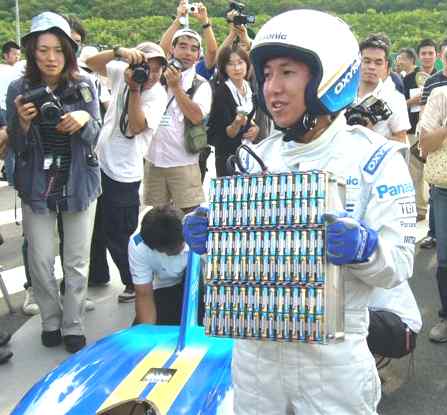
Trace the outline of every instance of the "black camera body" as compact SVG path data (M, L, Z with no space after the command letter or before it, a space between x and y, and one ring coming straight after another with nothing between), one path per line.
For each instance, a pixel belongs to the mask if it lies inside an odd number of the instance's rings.
M238 14L234 16L232 21L231 21L234 25L238 26L250 24L254 24L256 20L256 16L252 15L248 15L244 13L245 8L245 4L238 2L230 0L229 4L229 8L226 13L227 14L233 10L237 12Z
M373 125L380 121L387 120L392 115L392 111L386 103L380 99L372 95L371 95L358 104L347 108L345 112L345 115L348 125L361 125L366 127L369 122Z
M182 62L180 60L173 58L168 62L168 66L171 66L180 71L183 71L184 67Z
M148 64L146 63L143 63L139 64L134 64L130 67L133 72L132 75L132 80L137 83L141 85L142 85L149 80L150 72L150 68Z
M45 86L41 86L27 91L22 95L22 103L33 103L36 107L39 113L39 122L42 124L50 125L54 126L58 124L64 112L61 100L53 93L49 87Z

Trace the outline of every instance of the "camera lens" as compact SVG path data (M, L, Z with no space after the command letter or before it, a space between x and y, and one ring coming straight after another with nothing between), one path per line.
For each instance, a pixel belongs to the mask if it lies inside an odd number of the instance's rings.
M133 71L132 78L133 81L139 84L144 84L149 78L149 66L143 64L141 65L136 65L132 67Z
M45 124L54 125L58 124L62 115L62 111L61 110L57 105L52 102L46 102L40 107L41 121L41 122Z

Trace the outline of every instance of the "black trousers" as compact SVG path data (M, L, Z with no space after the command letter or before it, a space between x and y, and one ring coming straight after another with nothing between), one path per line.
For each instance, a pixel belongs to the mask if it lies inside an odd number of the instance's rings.
M103 193L98 199L91 247L89 277L89 284L104 283L110 281L110 276L106 253L108 249L120 273L121 280L124 285L133 285L128 263L128 242L131 235L136 229L138 225L139 203L139 196L138 191L140 182L124 183L114 181L101 172L101 178Z
M377 311L369 310L370 317L369 334L367 340L371 353L391 358L400 358L410 353L416 346L416 340L417 334L412 331L396 314L386 311L381 310Z
M156 324L165 325L180 325L184 290L184 282L183 282L174 286L165 288L161 288L154 290L154 297L157 314L157 320ZM199 325L203 325L204 310L203 291L203 284L199 284L198 321Z

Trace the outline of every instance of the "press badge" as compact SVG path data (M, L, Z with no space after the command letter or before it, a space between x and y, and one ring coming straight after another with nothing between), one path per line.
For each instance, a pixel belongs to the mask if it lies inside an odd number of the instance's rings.
M89 87L81 87L80 89L80 93L85 103L87 104L93 101L93 97Z
M172 125L172 116L169 114L165 113L161 118L161 120L159 126L166 127L170 127L168 126Z
M51 168L53 161L53 157L49 155L48 155L44 157L43 168L45 170L49 170Z

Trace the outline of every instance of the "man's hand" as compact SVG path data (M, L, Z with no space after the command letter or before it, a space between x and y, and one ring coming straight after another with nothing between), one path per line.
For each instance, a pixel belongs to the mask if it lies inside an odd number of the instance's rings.
M80 111L75 111L65 114L61 117L61 121L59 123L56 128L59 132L69 134L73 134L80 130L91 118L89 112L82 110L78 110Z
M188 2L185 0L181 0L178 5L177 10L176 17L179 18L183 16L186 16L188 12L187 6Z
M124 72L125 82L127 83L129 90L135 92L140 91L141 87L141 85L136 82L132 79L133 71L130 67L126 69L125 74Z
M203 25L206 24L210 21L209 20L206 6L202 3L192 3L197 7L197 11L191 14Z
M164 74L166 81L167 86L171 89L174 90L180 87L181 87L181 72L171 65L166 68Z
M325 214L324 219L327 225L326 232L328 260L335 265L340 265L367 262L369 258L377 248L378 238L378 233L363 223L356 220L343 211L332 214Z
M207 253L208 227L208 216L209 210L203 207L199 207L192 213L185 216L183 227L183 232L186 243L189 245L192 251L200 255Z
M146 57L144 53L141 51L134 48L128 48L120 47L118 50L119 55L131 65L136 64L140 64L146 61Z

